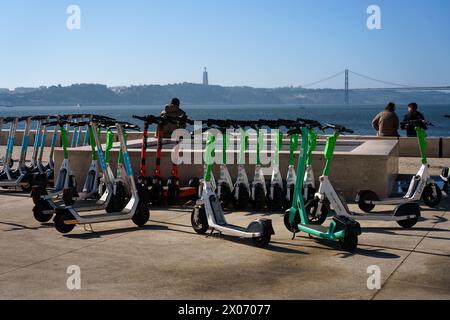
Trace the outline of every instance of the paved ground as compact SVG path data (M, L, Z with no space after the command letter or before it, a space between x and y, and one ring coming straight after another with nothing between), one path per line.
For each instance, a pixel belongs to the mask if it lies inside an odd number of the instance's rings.
M450 245L449 202L448 198L438 210L423 209L424 219L412 230L403 230L394 223L365 222L358 251L353 255L341 252L336 245L317 241L301 236L291 241L291 234L284 229L281 214L271 214L276 234L267 250L254 248L249 242L215 236L208 238L194 234L190 225L190 213L189 209L152 211L151 222L143 229L136 229L131 222L112 223L94 226L95 233L77 227L72 234L64 236L57 233L50 224L42 225L34 221L31 214L32 201L24 195L0 193L0 299L222 299L434 299L450 299ZM81 291L69 291L66 286L67 268L74 264L81 268ZM367 289L367 267L377 265L381 268L382 290L374 291ZM234 213L226 217L234 224L245 225L258 216L246 213Z

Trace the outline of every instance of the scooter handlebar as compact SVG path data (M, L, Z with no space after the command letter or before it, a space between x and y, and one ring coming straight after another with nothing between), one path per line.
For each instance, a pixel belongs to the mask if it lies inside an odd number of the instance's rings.
M132 118L140 120L146 122L149 124L158 124L158 125L170 123L179 125L185 123L190 124L194 124L194 121L193 121L189 119L185 116L177 117L172 117L156 116L152 115L142 116L133 115Z
M322 128L323 130L330 129L331 129L335 131L336 132L343 133L354 134L354 131L345 127L341 125L333 124L327 124Z
M419 127L426 130L429 126L434 126L433 123L430 122L425 120L411 120L407 121L403 121L401 124L401 128L404 129L408 128L409 127Z

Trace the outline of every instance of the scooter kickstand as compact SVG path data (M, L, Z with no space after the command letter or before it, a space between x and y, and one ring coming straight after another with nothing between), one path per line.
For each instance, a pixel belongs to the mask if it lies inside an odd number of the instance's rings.
M87 224L83 225L84 226L84 230L87 232L95 233L95 232L92 227L92 224L89 224L90 230L88 230L86 226L88 225L85 225Z
M292 239L290 240L295 240L296 236L296 234L297 233L293 232Z
M214 234L215 229L211 229L211 232L205 237L207 238L212 237ZM219 235L221 235L222 234L219 230Z

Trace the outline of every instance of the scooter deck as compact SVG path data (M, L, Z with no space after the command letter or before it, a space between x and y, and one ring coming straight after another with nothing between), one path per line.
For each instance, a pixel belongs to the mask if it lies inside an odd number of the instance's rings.
M417 216L413 215L397 216L389 214L380 214L374 213L370 214L354 213L354 212L348 217L350 217L356 220L366 220L371 221L369 220L376 221L400 221L417 218L415 217Z
M241 232L247 232L247 229L243 227L230 224L222 224L218 226L220 226L220 227L233 229Z
M314 230L318 232L324 233L328 233L328 227L327 227L320 225L313 225L309 224L305 225L306 224L300 224L299 226L304 229L310 229Z
M64 223L68 225L89 224L118 221L123 220L128 220L130 219L129 215L131 211L129 210L122 210L124 211L113 213L109 213L101 212L103 213L83 214L80 218L78 222L76 219L69 220L65 220Z

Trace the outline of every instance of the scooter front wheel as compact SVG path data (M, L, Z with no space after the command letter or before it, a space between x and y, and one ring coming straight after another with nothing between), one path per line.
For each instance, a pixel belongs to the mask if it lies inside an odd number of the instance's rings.
M223 209L228 208L231 202L232 198L232 194L230 188L227 183L221 183L220 186L220 202Z
M209 227L209 226L206 214L205 208L206 207L202 206L201 207L197 207L192 211L191 218L191 224L195 232L202 235L206 233L208 231Z
M366 213L370 213L375 207L375 205L367 202L374 201L378 201L379 199L376 193L375 192L366 190L367 191L363 191L359 192L358 197L358 205L361 210Z
M298 210L295 215L294 221L292 224L290 221L290 210L287 210L284 216L284 224L287 230L293 233L298 233L299 231L298 227L297 226L301 223L299 213L298 215Z
M149 220L150 216L150 212L148 208L145 204L144 202L140 201L137 208L135 213L132 218L133 223L137 226L140 227L144 226Z
M121 183L117 183L115 190L115 192L112 196L109 202L105 211L108 213L120 212L121 211L125 208L127 201L127 194L125 186Z
M439 187L435 184L429 184L424 188L423 195L423 200L426 205L431 208L434 208L439 205L440 202L442 198L442 192Z
M305 205L305 209L307 214L309 223L311 224L318 225L322 225L326 220L328 216L330 211L330 207L326 201L322 202L320 212L318 212L319 203L319 199L314 199Z
M259 185L254 186L255 190L254 191L254 198L252 202L253 210L256 211L262 210L265 207L266 203L266 196L264 190L262 186L258 184Z
M269 207L272 212L276 212L282 210L284 206L285 199L285 195L283 190L281 186L279 185L275 185L273 191L273 198L269 200Z
M236 187L235 189L235 193L233 205L234 205L235 209L239 210L243 210L247 208L249 204L250 200L250 196L247 188L245 184L240 184L237 189ZM237 195L235 194L238 193Z
M169 184L168 186L167 193L167 204L171 206L175 205L178 203L180 191L178 187L177 186L173 184Z

